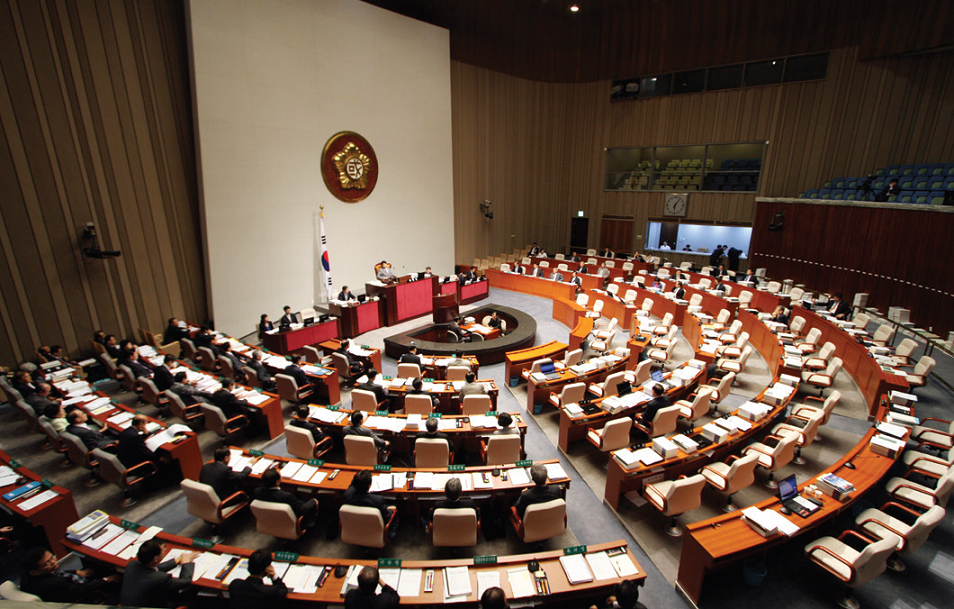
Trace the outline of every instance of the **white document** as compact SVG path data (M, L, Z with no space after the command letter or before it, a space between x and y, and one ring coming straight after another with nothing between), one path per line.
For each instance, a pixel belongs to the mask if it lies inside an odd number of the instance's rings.
M138 539L139 535L138 533L131 531L125 531L112 540L108 544L101 548L102 552L115 556L119 554L123 550Z
M249 464L252 458L252 457L243 455L238 457L234 457L230 459L229 464L230 469L236 472L240 472L244 470Z
M389 472L384 474L378 474L373 477L370 492L383 492L392 490L394 488L392 476Z
M589 582L593 581L593 576L585 559L581 553L575 555L563 556L559 559L570 584L575 584Z
M477 595L479 599L487 589L495 587L500 587L500 575L498 571L481 571L477 573Z
M22 502L17 506L24 511L30 510L51 500L58 496L58 494L51 490L47 490Z
M293 481L302 482L308 482L311 478L318 470L316 466L303 465L295 474L292 478Z
M255 475L260 475L272 466L275 462L274 460L262 457L255 464L252 468L251 473Z
M433 489L434 472L416 472L414 480L414 489Z
M383 568L379 570L379 577L380 581L396 590L399 588L399 582L403 571L399 568Z
M444 569L445 583L445 596L469 596L472 590L468 567L465 566L461 567L447 567Z
M527 485L530 484L530 478L525 468L514 468L509 470L508 471L508 475L512 485L517 486Z
M628 555L624 553L611 557L610 560L619 576L622 577L629 577L638 574L638 569Z
M553 481L567 479L568 476L562 467L560 463L551 463L545 465L548 475L548 480Z
M280 472L281 478L292 478L295 474L304 464L300 462L289 462L281 468Z
M606 552L598 552L585 555L586 560L596 580L616 579L617 575L616 571Z
M327 472L318 470L312 477L309 482L313 484L320 484L325 478L328 474Z
M421 595L421 586L423 575L423 569L402 569L401 572L399 583L396 589L400 597L415 597Z
M107 523L104 527L82 542L83 545L92 549L97 550L101 549L118 536L123 533L124 529L112 523Z

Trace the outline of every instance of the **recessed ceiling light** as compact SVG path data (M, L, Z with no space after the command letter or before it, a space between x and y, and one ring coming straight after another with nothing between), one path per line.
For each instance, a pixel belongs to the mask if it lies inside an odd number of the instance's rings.
M570 6L569 9L572 12L578 12L579 10L579 6L575 4L574 4Z

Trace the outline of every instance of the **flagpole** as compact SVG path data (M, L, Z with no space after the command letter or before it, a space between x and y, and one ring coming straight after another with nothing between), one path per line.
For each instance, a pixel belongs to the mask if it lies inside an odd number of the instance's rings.
M327 240L324 223L324 218L323 214L324 206L320 206L320 217L319 221L320 227L319 243L320 247L320 260L321 270L320 274L323 278L322 284L325 289L319 291L319 302L324 305L328 303L332 297L332 291L333 285L330 270L330 263L327 245Z

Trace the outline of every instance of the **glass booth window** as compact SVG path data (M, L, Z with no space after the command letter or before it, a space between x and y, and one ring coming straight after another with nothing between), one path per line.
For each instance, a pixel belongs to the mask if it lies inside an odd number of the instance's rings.
M664 190L681 192L702 191L756 191L764 152L764 142L678 146L607 148L604 189L609 191Z

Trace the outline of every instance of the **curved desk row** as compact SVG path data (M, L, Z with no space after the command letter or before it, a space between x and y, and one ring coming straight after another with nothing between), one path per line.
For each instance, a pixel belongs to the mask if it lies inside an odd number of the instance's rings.
M568 368L561 365L554 372L559 378L549 379L529 376L528 381L526 406L527 412L535 412L534 404L547 403L551 392L558 393L567 385L580 382L589 384L600 383L612 374L630 368L631 358L620 358L614 355L610 355L605 358L594 358L580 364Z

